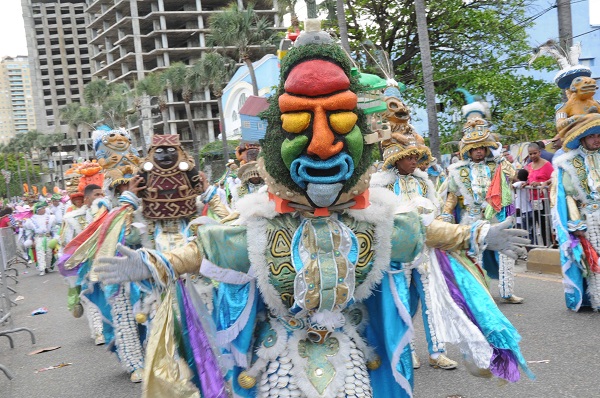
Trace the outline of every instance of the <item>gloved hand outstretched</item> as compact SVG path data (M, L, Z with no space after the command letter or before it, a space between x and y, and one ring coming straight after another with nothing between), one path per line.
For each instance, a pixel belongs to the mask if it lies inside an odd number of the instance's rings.
M490 151L493 157L496 158L500 158L503 153L503 147L501 143L500 142L496 142L496 144L499 146L495 149L491 147L490 146Z
M516 229L511 228L513 224L513 220L510 216L504 222L497 224L491 226L486 238L487 245L487 249L500 252L511 258L516 260L521 255L527 254L524 245L525 245L530 243L528 230Z
M117 243L117 251L123 255L123 257L102 257L97 260L95 270L101 282L106 285L113 284L117 284L134 281L139 281L151 278L152 276L151 272L143 262L140 253L134 250L130 249L123 245Z

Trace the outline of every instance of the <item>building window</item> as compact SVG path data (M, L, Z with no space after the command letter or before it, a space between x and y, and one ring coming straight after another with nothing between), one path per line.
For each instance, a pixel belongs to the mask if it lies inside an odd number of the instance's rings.
M245 121L242 123L242 127L245 128L250 128L251 125L249 121Z
M237 121L238 119L238 115L236 111L234 111L232 115L232 121Z
M247 98L245 93L242 93L238 101L238 111L242 108L245 103Z

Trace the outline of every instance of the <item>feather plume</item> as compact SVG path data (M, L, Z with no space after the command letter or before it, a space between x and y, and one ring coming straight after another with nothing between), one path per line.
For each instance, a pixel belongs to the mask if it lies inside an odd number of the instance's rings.
M579 62L579 58L581 54L581 43L578 42L571 46L568 56L569 56L569 59L570 65L577 65Z
M540 56L544 55L548 55L554 58L558 63L561 69L565 69L570 67L572 65L576 65L578 62L579 54L576 54L574 64L572 58L559 44L552 40L548 40L547 42L538 47L533 50L533 54L529 61L529 66ZM572 50L576 45L570 48ZM579 49L580 52L580 46Z
M361 45L365 51L371 59L377 66L384 75L387 80L394 80L394 69L392 61L387 52L378 48L370 41L367 41Z

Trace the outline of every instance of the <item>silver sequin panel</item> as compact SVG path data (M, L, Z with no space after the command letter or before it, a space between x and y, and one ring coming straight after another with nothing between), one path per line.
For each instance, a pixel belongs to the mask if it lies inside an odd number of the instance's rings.
M291 371L294 366L287 350L285 350L281 356L276 360L269 363L266 371L262 375L260 381L257 386L257 398L282 398L291 397L312 398L302 392L291 376ZM350 357L344 364L348 370L343 388L334 396L337 398L372 398L373 395L364 355L356 346L354 342L350 339Z

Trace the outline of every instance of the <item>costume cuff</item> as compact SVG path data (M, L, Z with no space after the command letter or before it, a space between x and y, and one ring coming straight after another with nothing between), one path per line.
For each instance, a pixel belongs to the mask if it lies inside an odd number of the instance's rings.
M143 250L142 254L144 262L150 269L155 279L165 286L168 282L173 280L186 273L199 273L200 265L204 256L202 251L196 242L192 241L186 245L169 252L162 253L152 250Z
M587 226L585 222L582 220L569 220L567 223L567 228L569 232L583 231L587 231Z
M480 255L486 249L487 245L485 240L489 231L491 226L489 222L481 220L477 220L470 228L470 238L468 254L472 257L476 257Z
M137 210L141 203L141 200L137 195L130 191L124 191L118 198L120 205L130 205L135 209L133 210Z

